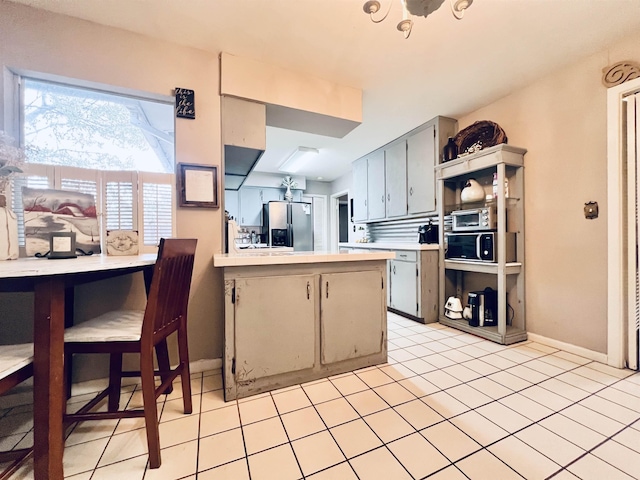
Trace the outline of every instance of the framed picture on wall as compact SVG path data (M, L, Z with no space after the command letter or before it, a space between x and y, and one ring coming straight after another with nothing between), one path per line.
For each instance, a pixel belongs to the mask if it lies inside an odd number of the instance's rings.
M178 163L178 189L179 207L219 208L218 191L218 182L217 167L197 164Z

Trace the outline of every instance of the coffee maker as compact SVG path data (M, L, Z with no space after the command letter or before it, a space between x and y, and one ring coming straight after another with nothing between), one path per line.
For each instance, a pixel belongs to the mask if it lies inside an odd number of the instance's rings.
M497 292L491 288L488 287L481 291L473 291L468 293L468 301L471 311L471 318L469 321L469 326L493 326L497 325L497 317L498 313L497 306Z

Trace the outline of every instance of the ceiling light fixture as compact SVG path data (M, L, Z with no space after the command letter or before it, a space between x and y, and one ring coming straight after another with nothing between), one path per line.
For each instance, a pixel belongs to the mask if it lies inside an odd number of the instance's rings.
M426 17L438 9L443 4L445 0L400 0L403 11L403 19L397 25L397 29L403 33L405 39L409 38L414 22L410 19L410 15ZM391 9L392 3L391 1L385 15L377 19L373 16L380 11L381 6L379 0L367 0L363 6L363 11L369 15L372 22L379 23L386 19ZM473 0L449 0L452 13L456 19L462 19L465 11L473 2Z
M279 171L290 173L296 173L310 160L319 154L319 150L315 148L305 147L300 146L278 166Z

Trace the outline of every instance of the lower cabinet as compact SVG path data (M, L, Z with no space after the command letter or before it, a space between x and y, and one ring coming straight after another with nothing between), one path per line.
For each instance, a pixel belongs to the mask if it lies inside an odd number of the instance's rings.
M387 358L386 335L386 260L374 262L348 262L317 267L310 273L291 267L270 268L252 267L225 268L225 351L223 368L226 401L386 362ZM354 263L365 263L369 265L355 267Z
M403 250L396 252L396 260L389 260L388 274L389 280L389 291L388 306L396 312L407 315L423 323L430 323L438 321L438 250L426 250L418 251Z
M315 362L315 305L317 300L315 292L317 281L314 275L293 275L262 278L253 278L239 279L235 281L235 346L236 354L235 377L237 383L253 382L258 378L312 368ZM287 291L286 303L278 308L265 308L265 300L276 298Z
M397 260L389 260L389 270L390 285L389 306L394 309L418 317L419 312L418 297L418 266L415 257L413 261ZM413 254L416 252L409 252Z
M377 272L358 272L338 273L321 275L320 291L321 319L321 360L323 365L381 352L383 347L384 333L382 317L385 313L383 303L376 298L371 298L371 292L383 292L382 288L383 277Z

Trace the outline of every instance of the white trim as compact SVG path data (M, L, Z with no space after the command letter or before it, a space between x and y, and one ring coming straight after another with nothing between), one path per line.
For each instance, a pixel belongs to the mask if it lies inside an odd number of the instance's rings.
M16 407L22 405L31 404L33 400L33 379L32 377L2 396L0 400L0 409ZM104 389L108 383L108 378L101 378L72 384L72 395L74 396L92 393L96 393ZM222 358L217 358L213 359L203 359L190 362L190 374L201 373L205 371L220 369L222 368ZM137 377L122 378L122 385L126 385L140 383Z
M605 364L609 364L607 354L591 350L571 344L528 332L527 334L528 340L565 351L572 354Z
M636 79L611 88L607 91L607 146L608 156L607 164L608 178L607 182L608 224L608 244L607 248L608 260L608 283L607 364L622 369L625 365L628 310L627 305L626 274L626 244L625 221L626 203L625 172L626 160L623 156L624 150L622 142L623 111L622 104L624 97L635 92L640 89L640 79Z

